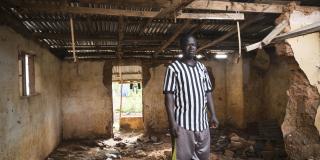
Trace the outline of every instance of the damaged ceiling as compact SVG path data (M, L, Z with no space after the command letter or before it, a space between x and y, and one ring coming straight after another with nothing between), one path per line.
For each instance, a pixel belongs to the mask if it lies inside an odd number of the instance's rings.
M8 25L25 36L32 39L43 46L48 48L58 57L62 59L73 59L73 52L78 59L135 58L156 58L161 59L172 58L180 53L178 38L181 33L188 31L194 33L198 40L199 53L205 54L210 53L215 50L237 50L238 46L238 38L236 32L237 21L240 22L242 47L255 42L259 41L269 33L274 27L274 19L280 15L290 1L275 1L270 4L270 1L251 1L253 0L239 2L198 0L155 0L151 1L147 0L43 0L34 0L30 1L22 0L15 0L11 1L2 1L0 11L4 18L1 22ZM319 5L316 1L308 0L298 2L299 6L308 5ZM213 41L218 41L214 44L208 44ZM72 41L74 35L74 50Z

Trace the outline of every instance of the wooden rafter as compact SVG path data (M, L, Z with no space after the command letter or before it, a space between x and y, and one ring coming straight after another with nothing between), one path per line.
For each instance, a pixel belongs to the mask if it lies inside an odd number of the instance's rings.
M161 10L157 15L157 17L165 17L171 14L180 10L191 3L192 2L195 0L173 0L173 4L168 7Z
M74 18L70 17L70 23L71 37L72 50L74 61L75 62L77 62L75 50L75 43L74 30L74 26L73 19Z
M200 19L215 20L244 20L244 14L242 13L218 13L214 14L208 13L196 13L198 14L190 13L184 13L179 15L175 18L180 19L197 19L202 20Z
M118 39L118 32L117 34L111 33L99 33L88 35L77 32L76 31L75 36L78 41L89 41L87 40L96 41L102 41L100 40L109 41L117 41ZM126 35L123 39L123 41L133 43L140 43L148 41L151 42L155 42L168 40L171 36L156 35L144 36L138 36L130 34L126 34ZM38 33L40 32L31 34L34 37L38 39L46 39L63 40L67 40L67 41L71 39L70 34L71 33ZM211 36L207 36L203 35L199 40L211 40ZM192 28L190 32L194 31L195 32L202 27L196 26L194 27L190 27ZM253 41L256 40L260 41L259 40L261 39L249 39Z
M280 33L284 30L283 29L289 25L289 22L286 20L283 21L275 27L273 31L271 31L262 41L261 40L262 44L267 45Z
M122 55L123 55L122 48L122 44L124 36L124 20L123 16L121 16L119 17L118 26L118 37L117 52L117 56L120 60Z
M60 13L73 14L77 14L84 15L82 14L93 15L98 15L117 16L132 17L151 18L150 22L151 21L156 17L157 18L161 18L164 13L161 12L163 11L145 11L127 10L117 9L97 8L83 7L79 7L64 5L51 5L43 4L21 3L15 3L14 7L15 6L19 6L18 7L27 11L33 11L51 13ZM181 13L180 15L175 18L180 19L215 19L220 20L224 19L229 20L235 20L234 17L243 16L242 14L235 14L232 16L225 16L229 14L214 13L210 13L203 15L204 14L194 13Z
M207 10L227 11L231 11L233 12L237 11L242 12L253 12L272 13L280 13L284 12L287 7L287 5L279 4L271 4L251 3L234 2L222 1L215 1L201 0L197 0L185 7L186 9ZM320 11L320 7L301 6L297 5L296 4L295 9L300 10L309 10Z
M156 56L161 52L162 52L174 41L175 41L178 36L184 31L186 27L190 25L191 20L187 20L182 26L177 29L174 33L168 40L164 41L159 49L156 53L155 56Z
M146 44L142 44L138 45L134 44L123 44L122 47L124 52L127 50L131 51L138 50L138 51L141 50L153 51L155 47L159 46L159 44L152 44L154 45ZM115 50L117 49L117 45L101 45L97 46L89 45L78 45L76 50ZM229 40L219 43L219 46L237 46L238 43L234 40ZM177 49L179 46L177 42L178 41L176 41L166 48L173 49ZM70 45L58 45L54 48L61 48L72 49L72 46ZM250 40L247 39L243 40L242 38L242 42L248 44L250 44L256 42L256 40ZM196 40L199 42L204 41L201 39Z
M198 52L202 50L217 44L225 40L233 35L237 33L237 29L235 26L233 30L218 38L198 48L197 51ZM239 26L241 30L250 25L264 18L262 16L258 16L252 19L250 19Z

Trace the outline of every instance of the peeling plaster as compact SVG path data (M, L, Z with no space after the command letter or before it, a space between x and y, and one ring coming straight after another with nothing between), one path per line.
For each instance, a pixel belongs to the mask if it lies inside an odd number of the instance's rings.
M317 87L319 94L320 92L320 37L320 33L314 33L289 39L287 41L291 46L294 53L294 56L300 67L306 75L311 85ZM290 16L290 23L291 31L316 22L320 20L320 12L314 12L307 15L302 12L297 11L293 11ZM320 134L320 105L318 108L317 115L315 120L315 124Z

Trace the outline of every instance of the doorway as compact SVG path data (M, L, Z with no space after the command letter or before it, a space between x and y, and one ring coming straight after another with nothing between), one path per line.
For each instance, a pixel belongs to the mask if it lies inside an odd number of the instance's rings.
M113 107L113 133L125 130L128 131L139 131L143 130L143 116L142 93L142 67L137 65L138 66L124 66L118 65L120 66L114 66L112 70L113 74L112 75L112 85Z

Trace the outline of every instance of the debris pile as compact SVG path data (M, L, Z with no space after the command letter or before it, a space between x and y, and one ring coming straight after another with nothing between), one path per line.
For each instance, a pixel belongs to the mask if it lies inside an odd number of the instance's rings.
M118 135L111 139L105 140L92 140L70 141L64 142L51 154L47 160L112 160L116 159L129 160L167 160L171 159L171 142L169 134L155 135L146 136L141 133L127 133L125 134ZM248 130L237 130L230 127L222 127L219 129L210 129L211 141L211 151L210 160L263 160L286 159L286 153L284 149L282 134L280 129L274 121L270 121L248 124Z
M242 159L244 160L249 159L262 160L285 159L287 156L284 147L281 131L277 124L273 121L266 121L252 124L248 124L248 130L252 130L245 132L237 130L215 129L211 129L211 147L214 152L218 155L220 159L225 160L223 159L230 160L236 159L238 160ZM249 134L250 132L255 134Z
M171 155L171 145L169 140L170 138L164 135L154 136L144 136L141 134L134 136L133 135L135 133L131 133L132 135L122 137L117 136L112 139L106 140L88 140L68 141L61 144L46 160L101 160L126 159L131 160L135 159L158 160L165 160L170 159Z

